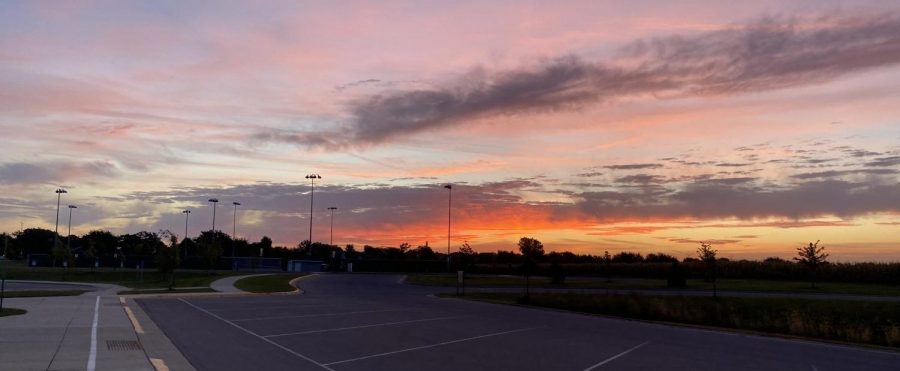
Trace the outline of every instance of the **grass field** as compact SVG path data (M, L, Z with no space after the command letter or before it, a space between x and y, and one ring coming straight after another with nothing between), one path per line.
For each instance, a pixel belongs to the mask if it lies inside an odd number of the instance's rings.
M900 286L851 283L840 283L830 282L818 283L815 289L811 288L809 282L790 281L722 279L717 282L717 288L721 290L818 293L843 294L893 296L900 296ZM605 278L572 277L567 279L564 285L551 284L549 277L531 277L531 283L533 287L581 289L579 288L642 289L666 289L666 281L662 280L631 278L614 278L608 282ZM467 275L465 282L466 287L520 287L525 285L525 278L518 276ZM413 284L445 286L456 287L456 275L438 274L416 274L408 276L407 282ZM688 280L685 289L712 290L712 283L701 280Z
M296 288L290 284L290 281L298 277L307 275L309 273L293 273L291 274L275 274L251 277L241 279L235 282L235 287L244 291L255 293L293 292Z
M27 311L22 309L12 308L8 308L4 307L0 312L0 317L8 316L19 315L27 313Z
M88 268L30 267L21 262L12 262L4 261L2 269L6 279L19 280L105 283L121 285L133 289L167 288L169 284L168 277L152 269L145 269L142 275L135 269L124 269L102 268L93 271ZM211 274L205 271L191 270L178 270L175 276L175 287L208 287L211 282L226 276L245 273L237 273L230 271L215 271Z
M537 306L581 312L630 318L755 331L760 332L900 348L900 303L761 298L718 298L670 296L555 294L532 294L527 304ZM521 295L510 293L476 293L463 296L463 298L509 304L522 303Z
M85 290L28 290L26 291L7 291L3 294L5 298L13 298L36 297L67 296L77 296L89 291Z

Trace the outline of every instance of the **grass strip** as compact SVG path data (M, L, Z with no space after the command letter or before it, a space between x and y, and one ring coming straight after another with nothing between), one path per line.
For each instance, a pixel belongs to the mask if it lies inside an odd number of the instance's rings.
M296 287L290 285L290 281L296 278L307 275L309 273L294 273L290 274L275 274L243 278L235 282L234 286L241 290L254 293L266 293L289 292L296 290Z
M719 279L717 285L719 290L736 291L783 292L814 294L838 294L884 296L900 296L900 286L853 283L827 282L818 283L816 288L811 288L809 282L739 279ZM629 278L614 278L609 281L603 278L569 277L563 285L550 283L549 277L536 276L531 278L531 287L571 289L667 289L666 281L659 279ZM523 287L526 281L522 276L476 275L466 275L465 283L466 287ZM438 274L414 274L408 276L406 282L412 284L456 287L456 275ZM712 290L712 283L697 279L689 279L686 287L679 289L700 290Z
M39 297L66 296L77 296L89 291L87 290L25 290L23 291L6 291L4 295L5 298L16 298Z
M25 280L100 283L115 284L134 289L165 288L169 286L170 276L159 272L154 269L145 269L142 273L134 268L100 268L96 269L84 268L38 267L29 267L19 263L5 263L4 272L6 280ZM175 287L208 287L212 281L232 275L245 274L244 272L222 271L188 270L178 269L175 274Z
M22 309L14 308L8 308L4 307L0 312L0 317L17 315L21 315L27 313L27 311Z
M900 303L886 302L838 301L774 298L723 298L675 296L611 295L594 295L567 293L550 294L539 293L531 295L528 305L629 318L736 329L819 339L900 348ZM524 304L520 294L508 293L471 293L463 298L510 304Z

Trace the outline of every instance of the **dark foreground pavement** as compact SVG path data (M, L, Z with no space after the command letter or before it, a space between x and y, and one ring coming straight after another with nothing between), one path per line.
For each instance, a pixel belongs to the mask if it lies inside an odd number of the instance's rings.
M332 274L311 276L300 282L306 294L181 299L177 298L141 299L137 301L198 370L605 370L900 370L900 353L819 343L686 328L544 310L438 298L427 295L436 289L398 284L401 276Z

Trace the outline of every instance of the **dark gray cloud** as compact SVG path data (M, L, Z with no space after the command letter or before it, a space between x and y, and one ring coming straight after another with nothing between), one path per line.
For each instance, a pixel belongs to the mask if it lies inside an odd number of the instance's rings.
M866 163L867 166L880 167L889 167L896 166L900 165L900 156L890 156L888 157L884 157L878 158L870 162Z
M818 172L795 174L790 177L798 179L836 178L850 175L886 175L897 174L898 170L888 169L855 169L853 170L833 170Z
M390 91L357 99L348 105L349 122L338 131L318 134L306 133L263 134L259 138L316 146L340 146L386 142L397 137L461 124L483 118L577 109L589 104L636 96L714 96L773 90L830 81L844 75L900 63L900 17L893 14L828 16L803 22L779 17L765 18L752 23L692 36L677 36L638 41L623 48L621 55L606 63L569 56L548 60L535 67L496 71L476 69L441 87Z
M629 164L613 165L605 166L604 168L615 170L631 170L652 169L656 169L664 166L660 164L648 163L642 163L640 164Z
M770 187L748 182L742 185L726 184L705 181L688 184L679 189L649 197L645 194L614 191L582 193L577 205L586 212L604 219L643 218L653 217L664 218L729 218L750 219L771 217L797 219L826 216L850 217L880 212L900 212L900 186L896 182L888 184L880 181L869 181L853 182L841 180L826 180L800 183L795 185Z
M0 184L42 184L65 181L73 179L114 176L117 172L115 164L105 161L94 161L92 162L62 162L32 163L20 162L0 164Z
M638 174L636 175L632 175L621 177L616 179L616 182L621 183L634 183L641 184L660 183L664 182L666 178L662 176L645 174Z

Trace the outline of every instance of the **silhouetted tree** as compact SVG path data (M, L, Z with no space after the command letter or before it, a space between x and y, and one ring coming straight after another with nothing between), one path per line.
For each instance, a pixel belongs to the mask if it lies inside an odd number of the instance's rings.
M0 246L2 246L2 252L0 255L2 255L8 259L17 259L21 258L22 254L20 247L17 243L17 241L14 236L3 232L0 236Z
M811 287L815 289L816 279L816 275L819 267L827 263L828 254L824 253L825 248L824 246L820 247L818 245L820 241L816 241L815 243L810 243L806 246L797 248L798 254L799 257L792 258L809 269L811 278Z
M51 230L39 228L28 228L21 231L14 233L17 245L21 247L22 253L23 255L34 254L49 254L51 251L57 238L56 234Z
M716 260L717 250L713 249L710 244L701 242L701 247L697 249L698 258L707 266L707 280L713 283L713 291L714 297L717 297L716 267Z
M475 267L476 259L477 255L468 242L464 240L464 243L460 246L458 254L458 259L460 266L465 270L469 271L473 271Z
M158 271L164 275L169 275L169 290L173 289L174 285L174 276L175 270L181 260L178 251L178 237L168 231L162 231L158 234L163 238L167 239L168 244L164 244L157 249L156 262Z
M678 261L676 257L663 253L651 253L644 258L644 262L651 263L669 263Z
M536 239L525 237L521 237L518 243L519 251L523 255L524 261L522 267L523 274L526 280L524 301L527 302L530 300L530 276L534 274L537 262L544 254L544 248L542 243Z
M82 239L88 247L89 246L93 245L97 256L112 256L116 251L116 247L119 240L117 236L108 231L100 230L93 230L84 235Z
M620 252L612 257L612 261L618 263L639 263L644 261L643 257L640 253L626 252Z

